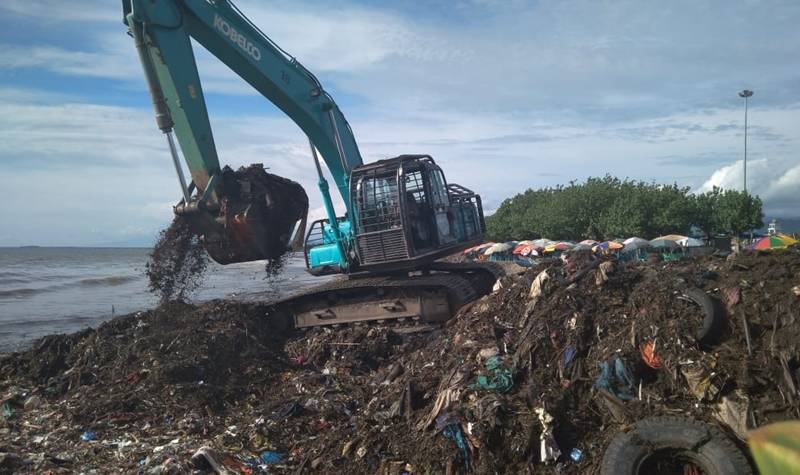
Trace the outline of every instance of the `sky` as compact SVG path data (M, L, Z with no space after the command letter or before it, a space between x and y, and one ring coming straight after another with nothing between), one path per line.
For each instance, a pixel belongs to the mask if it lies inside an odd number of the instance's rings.
M338 103L350 123L366 162L407 153L429 153L442 165L448 180L480 192L488 212L519 191L608 174L659 183L678 183L700 193L714 186L742 189L744 103L737 93L746 88L754 91L749 110L747 189L763 197L767 217L800 217L800 1L754 1L440 0L383 2L343 0L339 2L239 0L235 3L263 31L316 75ZM119 0L3 0L0 4L0 181L4 189L0 215L0 245L147 245L172 218L172 206L182 196L164 137L157 128L133 43L122 23ZM196 43L195 49L221 163L234 166L263 162L271 171L302 183L310 196L313 217L322 215L313 163L304 133L288 118Z

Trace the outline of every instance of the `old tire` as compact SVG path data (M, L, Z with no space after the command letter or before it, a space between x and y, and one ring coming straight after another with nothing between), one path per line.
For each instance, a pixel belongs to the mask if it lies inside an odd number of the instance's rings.
M683 296L689 299L695 303L701 308L704 315L702 324L700 325L695 334L695 338L702 344L709 345L718 342L724 329L726 319L724 311L719 301L709 296L702 290L698 288L692 288L683 292Z
M753 472L746 458L733 442L717 428L695 420L676 417L655 417L642 420L636 423L631 431L618 434L609 445L603 457L601 468L601 475L636 475L651 472L656 459L690 462L702 470L704 475L749 475Z

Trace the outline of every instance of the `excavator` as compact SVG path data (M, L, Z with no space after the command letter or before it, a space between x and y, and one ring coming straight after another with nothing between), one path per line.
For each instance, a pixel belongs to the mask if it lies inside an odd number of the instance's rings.
M274 314L283 324L297 328L377 320L446 321L463 305L489 292L503 269L490 263L444 263L441 258L482 242L485 226L481 197L463 186L447 182L444 173L429 154L408 154L364 164L352 130L339 107L314 75L268 37L229 0L122 0L124 21L136 47L153 104L157 126L166 137L183 196L173 211L187 222L213 260L221 264L278 258L304 237L302 249L307 269L313 275L339 274L344 276L274 303ZM314 221L305 232L309 200L299 183L267 172L261 164L235 171L227 166L221 169L192 45L192 38L286 114L307 135L326 218ZM323 160L347 210L338 217L321 163ZM187 186L175 137L192 181Z

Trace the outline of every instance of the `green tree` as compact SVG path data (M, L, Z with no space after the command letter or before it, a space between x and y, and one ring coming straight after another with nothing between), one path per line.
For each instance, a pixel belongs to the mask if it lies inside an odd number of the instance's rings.
M761 199L741 192L716 188L704 194L691 194L689 187L680 187L676 184L666 185L617 178L608 175L602 178L590 177L583 183L571 182L567 185L526 191L503 201L495 214L487 218L487 233L493 240L532 239L542 237L579 240L589 238L597 240L634 236L650 238L668 233L686 233L692 225L697 225L710 235L716 232L737 233L762 226Z
M755 197L743 191L730 190L726 190L718 195L716 205L714 209L714 227L717 232L726 232L738 235L745 231L762 227L763 223L762 202L759 197Z

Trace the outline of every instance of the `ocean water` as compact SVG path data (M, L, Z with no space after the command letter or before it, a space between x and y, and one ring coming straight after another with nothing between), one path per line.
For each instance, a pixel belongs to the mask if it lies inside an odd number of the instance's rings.
M147 291L147 280L144 272L150 249L136 248L0 248L0 353L23 348L35 339L48 334L73 332L89 326L95 326L115 316L148 309L157 305L157 299ZM212 262L207 271L204 283L192 296L192 302L201 302L216 298L230 298L246 300L268 300L284 296L324 281L306 273L302 255L291 256L281 274L268 278L261 261L222 266Z

